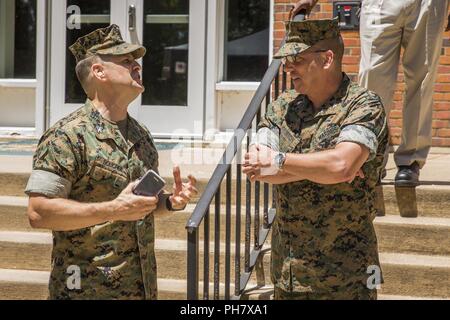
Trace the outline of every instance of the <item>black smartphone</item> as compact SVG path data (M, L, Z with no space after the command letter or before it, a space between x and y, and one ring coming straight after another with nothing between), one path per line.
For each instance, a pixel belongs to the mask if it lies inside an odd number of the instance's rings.
M158 175L155 171L149 170L138 182L133 189L133 193L137 195L146 196L156 196L161 192L164 187L166 183L163 178Z

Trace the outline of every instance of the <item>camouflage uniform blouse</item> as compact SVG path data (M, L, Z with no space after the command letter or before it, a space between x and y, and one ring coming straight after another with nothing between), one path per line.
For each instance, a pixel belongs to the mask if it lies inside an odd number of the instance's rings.
M149 169L158 170L158 155L150 133L135 120L128 116L128 142L123 139L116 124L106 121L88 100L83 107L58 122L44 134L40 141L33 159L33 170L25 193L40 193L52 198L57 197L67 198L81 202L100 202L112 200L131 182L139 178ZM150 215L137 222L112 222L72 231L53 232L52 266L49 287L50 299L157 299L156 266L154 250L154 217ZM81 273L81 289L68 289L67 282L70 272L69 266L79 266Z
M372 222L375 216L375 189L381 168L383 156L387 143L387 130L384 109L377 95L351 82L345 74L341 86L332 98L317 112L307 97L292 90L284 93L268 107L267 113L259 125L259 129L268 130L279 134L279 147L281 152L296 153L309 153L334 148L338 142L347 141L359 143L369 148L371 155L362 168L365 178L357 178L351 183L342 183L330 185L320 184L305 180L276 186L277 194L276 202L277 214L272 230L272 279L276 288L289 293L306 293L311 297L340 298L368 298L376 296L376 292L368 292L366 286L368 275L366 271L370 265L379 265L376 236Z

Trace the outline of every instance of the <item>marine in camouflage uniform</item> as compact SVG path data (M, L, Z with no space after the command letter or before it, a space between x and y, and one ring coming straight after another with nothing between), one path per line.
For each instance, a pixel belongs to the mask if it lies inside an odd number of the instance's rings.
M64 198L86 203L114 200L129 183L139 178L149 169L158 170L158 155L149 131L128 115L126 140L121 134L117 124L105 119L93 105L92 101L88 99L83 107L59 121L43 135L39 142L33 161L33 170L26 189L28 195L35 193L51 198ZM73 231L53 231L53 244L51 274L49 285L49 299L157 299L157 279L154 246L154 218L151 214L138 221L123 221L109 222ZM131 53L136 58L142 57L145 53L144 47L123 43L119 29L115 24L107 28L99 29L80 39L70 48L78 61L97 53L120 55ZM81 289L69 288L67 284L72 266L80 267Z
M388 136L386 118L379 96L353 83L345 73L338 91L317 111L308 97L293 90L286 91L270 105L258 127L258 136L265 136L264 144L279 152L308 154L334 148L339 142L354 142L369 148L370 154L362 168L365 178L354 179L351 183L321 184L306 180L276 185L276 204L277 214L272 229L272 248L271 271L276 299L376 299L376 290L367 288L368 266L380 266L377 248L377 240L373 225L376 213L375 202L375 187L379 177ZM309 20L304 22L286 22L287 42L274 57L279 58L300 53L319 41L339 36L336 20Z

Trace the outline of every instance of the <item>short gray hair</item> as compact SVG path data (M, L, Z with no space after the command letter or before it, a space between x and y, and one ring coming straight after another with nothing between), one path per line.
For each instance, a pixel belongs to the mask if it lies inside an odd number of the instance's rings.
M338 63L340 65L342 64L342 60L344 55L344 43L341 35L338 36L338 37L321 41L315 46L313 47L320 49L330 50L334 53L335 57L335 59Z
M94 55L94 56L89 57L78 62L75 68L75 71L78 79L82 87L86 94L88 94L89 84L89 80L90 70L93 64L101 61L101 59L98 55Z

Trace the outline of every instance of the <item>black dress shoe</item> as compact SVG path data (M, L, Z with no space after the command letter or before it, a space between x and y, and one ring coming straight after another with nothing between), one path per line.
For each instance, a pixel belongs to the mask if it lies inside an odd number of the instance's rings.
M414 163L408 166L400 166L398 167L398 171L395 177L395 186L402 187L414 187L418 185L419 185L419 180L420 168L418 163L414 161Z

